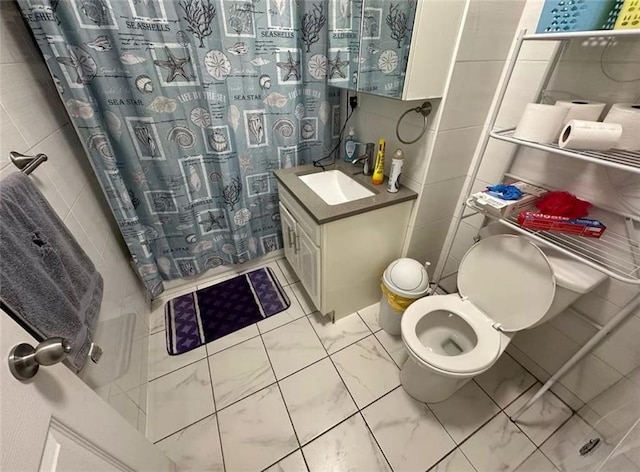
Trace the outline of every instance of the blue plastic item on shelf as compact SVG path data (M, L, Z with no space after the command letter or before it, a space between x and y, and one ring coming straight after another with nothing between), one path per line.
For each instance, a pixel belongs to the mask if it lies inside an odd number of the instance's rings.
M552 33L578 31L603 30L613 29L623 4L625 0L546 0L537 26L536 33Z
M518 200L522 198L523 192L519 188L514 185L497 184L492 186L487 186L488 193L503 200Z

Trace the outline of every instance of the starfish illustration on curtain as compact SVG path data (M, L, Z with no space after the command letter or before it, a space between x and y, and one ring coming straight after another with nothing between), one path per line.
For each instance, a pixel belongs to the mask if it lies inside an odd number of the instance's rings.
M286 73L285 77L281 80L284 82L289 80L293 76L295 81L300 80L300 76L298 68L300 61L294 61L292 55L290 51L288 51L288 62L276 62L277 67L283 69Z
M187 81L191 80L189 76L184 69L185 65L191 61L190 57L182 58L177 57L172 54L168 47L165 46L165 52L167 56L167 60L153 60L154 64L169 71L165 82L171 82L179 75L183 77Z
M333 78L337 75L342 78L346 78L345 74L342 70L342 68L348 65L350 61L342 61L340 58L340 51L337 51L335 59L331 60L330 58L328 61L330 66L329 79Z
M203 228L203 231L207 232L207 233L212 231L216 228L223 229L224 227L222 223L224 223L224 216L215 216L212 211L208 211L208 218L201 221L200 224Z

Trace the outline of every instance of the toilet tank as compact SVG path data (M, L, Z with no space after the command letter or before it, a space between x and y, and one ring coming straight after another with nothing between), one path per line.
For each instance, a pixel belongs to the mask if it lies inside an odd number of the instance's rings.
M547 257L556 277L556 292L551 306L545 315L535 324L530 327L534 327L546 322L558 315L584 294L588 293L607 278L605 274L567 256L553 247L540 244L536 241L527 238L542 250ZM498 234L513 234L523 237L527 237L498 223L492 223L480 229L479 233L482 238Z
M548 246L539 245L540 249L545 253L554 272L556 280L556 293L554 299L550 308L543 318L531 327L537 326L547 321L556 316L563 311L584 294L588 293L607 278L605 274L590 267L565 255L556 249Z

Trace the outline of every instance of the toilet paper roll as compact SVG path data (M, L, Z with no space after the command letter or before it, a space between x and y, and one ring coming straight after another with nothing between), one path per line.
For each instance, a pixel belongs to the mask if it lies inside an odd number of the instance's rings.
M513 135L515 138L540 143L550 143L555 141L558 135L558 130L561 129L569 108L543 104L530 103L527 104Z
M576 120L597 121L605 108L606 104L601 102L581 99L574 100L559 100L555 102L555 106L569 108L564 124L565 124L574 119Z
M618 123L622 125L622 136L615 147L616 149L636 151L640 149L640 104L622 103L618 104L614 104L604 120L605 123Z
M561 133L559 140L559 147L578 150L607 150L616 146L622 134L622 125L615 123L604 123L592 121L578 120L571 120L564 128Z

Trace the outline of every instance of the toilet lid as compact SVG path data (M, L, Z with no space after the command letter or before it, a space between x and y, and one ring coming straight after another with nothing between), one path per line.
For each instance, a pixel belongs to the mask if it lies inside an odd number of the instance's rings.
M500 325L505 332L512 332L522 330L535 324L548 312L555 295L556 285L554 273L545 255L536 245L524 238L513 235L498 235L481 240L466 253L460 265L457 279L459 292L484 313Z

